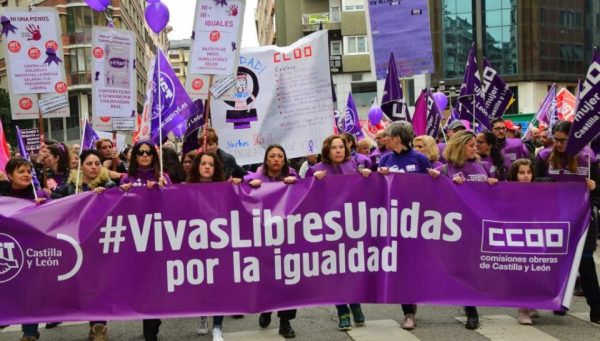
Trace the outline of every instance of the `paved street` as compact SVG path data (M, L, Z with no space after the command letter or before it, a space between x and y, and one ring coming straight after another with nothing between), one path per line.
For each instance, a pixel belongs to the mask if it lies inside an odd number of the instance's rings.
M366 326L346 332L337 331L337 315L334 307L323 307L299 310L298 316L292 323L297 335L295 340L302 341L316 340L339 341L424 340L529 340L543 341L548 340L600 340L600 326L589 322L589 309L582 297L575 297L568 316L556 316L550 311L540 311L540 318L534 320L534 326L520 326L516 320L516 309L496 308L479 308L481 328L475 331L466 330L461 322L463 318L462 307L420 306L417 315L417 328L409 333L400 328L403 318L400 305L364 305L363 310L367 319ZM274 313L272 326L266 330L258 330L258 315L254 314L238 320L226 317L224 323L224 341L254 341L285 340L277 334L278 321ZM188 340L211 341L211 335L201 336L196 334L197 318L163 320L160 336L161 340ZM88 324L79 322L74 324L67 324L51 330L41 329L42 341L87 340ZM110 321L108 327L110 339L127 341L142 340L142 321ZM19 326L11 326L0 332L0 341L20 339ZM600 252L596 251L596 263L600 264ZM600 274L600 266L596 269Z

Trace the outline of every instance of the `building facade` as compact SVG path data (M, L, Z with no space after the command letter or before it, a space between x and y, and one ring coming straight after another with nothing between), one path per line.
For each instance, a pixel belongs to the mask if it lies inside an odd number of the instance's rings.
M94 11L82 0L43 0L33 2L35 6L46 7L54 7L58 9L60 18L64 51L64 62L68 87L70 110L70 116L65 118L44 119L44 128L47 137L60 141L64 141L72 143L80 139L80 123L83 118L93 115L91 111L91 43L93 26L107 26L108 22L107 16L103 13ZM115 27L133 31L136 35L137 47L136 45L137 95L138 109L140 113L144 99L148 68L158 45L164 50L168 47L168 42L166 30L159 36L152 32L145 23L144 14L146 4L144 0L111 0L107 13L112 17ZM0 0L0 6L5 7L20 7L27 8L30 1L22 0ZM0 51L0 87L7 89L5 58ZM18 121L21 127L37 127L35 120Z
M170 40L170 46L168 55L169 61L175 73L178 77L182 84L185 84L187 73L189 59L190 55L191 39L185 39L181 40Z
M276 45L276 35L275 12L275 0L259 0L255 13L255 21L257 30L259 45Z
M600 44L600 0L428 0L435 68L434 74L402 80L408 102L413 105L415 96L422 88L429 87L446 92L452 101L456 100L463 78L467 58L471 44L476 43L478 62L485 57L507 82L515 94L516 101L508 110L507 114L530 114L535 112L553 83L574 93L578 79L585 77L586 70L591 60L593 46ZM267 37L274 34L277 45L285 46L318 29L320 24L329 31L331 69L340 104L350 90L362 107L377 94L381 97L383 81L376 82L370 68L369 55L371 51L367 34L365 0L299 0L295 1L275 0L274 16L276 25L272 28L268 25L269 17L263 14L274 0L259 0L257 15L257 26L261 45L269 41Z

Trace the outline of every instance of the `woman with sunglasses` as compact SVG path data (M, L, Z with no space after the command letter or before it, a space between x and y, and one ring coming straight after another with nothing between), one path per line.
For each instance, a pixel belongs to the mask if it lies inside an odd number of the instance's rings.
M150 189L158 185L161 187L172 183L166 173L161 176L160 172L159 157L155 147L149 140L144 140L136 143L132 149L132 155L127 175L121 181L120 189L127 191L132 187L146 187ZM145 319L143 322L143 333L146 341L154 341L158 340L159 328L161 324L161 319Z
M568 121L561 121L552 126L552 134L555 146L540 151L536 159L535 169L537 178L543 178L558 182L585 182L587 188L590 192L591 208L594 223L589 227L579 268L580 282L587 303L590 307L590 321L596 323L600 323L600 291L593 254L596 249L596 242L598 231L596 225L598 221L598 209L600 205L600 189L596 186L599 180L598 163L592 151L587 147L576 155L572 156L566 153L568 139L572 124ZM556 311L556 315L564 315L565 311Z

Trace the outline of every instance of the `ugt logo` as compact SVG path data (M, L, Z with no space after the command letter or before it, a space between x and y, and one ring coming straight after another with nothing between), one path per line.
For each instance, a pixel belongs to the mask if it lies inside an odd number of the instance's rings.
M343 111L336 111L334 115L336 122L338 130L342 132L348 132L352 131L356 123L354 119L354 110L348 107Z
M161 75L158 86L154 88L154 98L158 98L157 93L158 88L160 90L161 108L157 111L162 114L164 108L168 109L173 107L174 102L175 98L175 86L172 79L165 73L161 71Z
M14 238L6 234L0 233L0 283L4 283L9 281L16 277L22 268L24 261L24 256L22 248Z

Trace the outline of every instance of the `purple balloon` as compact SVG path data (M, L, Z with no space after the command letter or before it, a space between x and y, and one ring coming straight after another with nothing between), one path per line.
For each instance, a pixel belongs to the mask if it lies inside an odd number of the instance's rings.
M97 11L104 11L108 6L110 4L110 0L85 0L86 4L93 9Z
M383 113L382 109L378 106L372 106L369 111L368 114L368 118L371 124L375 126L375 125L379 124L379 123L383 117Z
M448 99L446 95L442 92L437 92L433 94L433 98L437 106L440 111L444 111L446 108L448 103Z
M170 15L169 11L166 5L159 1L151 3L146 7L145 14L145 18L148 25L155 33L158 33L164 29L169 21Z

